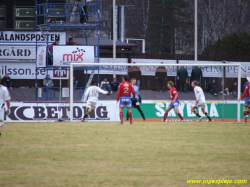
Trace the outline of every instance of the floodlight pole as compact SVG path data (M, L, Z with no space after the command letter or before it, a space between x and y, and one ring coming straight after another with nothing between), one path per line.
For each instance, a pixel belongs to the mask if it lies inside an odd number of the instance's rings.
M113 63L116 63L116 0L113 0ZM113 78L116 78L116 72L114 69L113 74Z
M197 63L198 59L198 35L197 37L198 33L198 7L197 0L195 0L195 16L194 14L195 19L195 23L194 28L195 26L194 36L195 40L194 41L194 63Z

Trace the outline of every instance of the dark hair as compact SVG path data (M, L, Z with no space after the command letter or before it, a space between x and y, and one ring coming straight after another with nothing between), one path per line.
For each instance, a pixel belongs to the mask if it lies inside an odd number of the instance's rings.
M128 81L128 76L124 75L123 78L125 81Z
M91 81L91 86L96 85L96 81L94 80Z
M168 84L172 87L174 87L174 83L172 81L168 81Z
M72 41L73 39L74 38L69 38L69 41Z
M196 85L198 85L198 81L194 80L195 81L192 81L194 85L198 86Z
M59 38L56 38L55 41L56 43L56 41L60 41Z

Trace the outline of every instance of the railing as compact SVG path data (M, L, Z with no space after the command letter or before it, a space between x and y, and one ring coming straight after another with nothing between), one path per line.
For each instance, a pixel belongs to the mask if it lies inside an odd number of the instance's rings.
M62 94L61 97L62 100L69 98L69 87L61 87L62 90L60 92L60 87L36 87L36 100L42 99L43 100L57 99L59 100L60 98L60 94ZM75 87L74 90L74 99L81 99L82 97L83 92L84 94L85 87Z

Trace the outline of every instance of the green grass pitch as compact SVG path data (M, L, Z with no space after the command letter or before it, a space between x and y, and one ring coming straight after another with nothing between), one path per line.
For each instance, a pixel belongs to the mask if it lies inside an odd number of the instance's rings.
M58 186L63 187L73 186L90 187L168 187L203 186L199 184L187 184L187 180L195 179L200 180L217 180L221 179L238 180L248 180L248 184L230 184L226 186L248 186L250 182L250 125L243 123L229 123L216 122L212 123L200 122L189 122L185 123L177 122L135 122L133 126L126 123L122 125L112 122L104 122L70 123L65 122L61 123L5 123L0 141L0 187L40 187L49 186L54 187Z

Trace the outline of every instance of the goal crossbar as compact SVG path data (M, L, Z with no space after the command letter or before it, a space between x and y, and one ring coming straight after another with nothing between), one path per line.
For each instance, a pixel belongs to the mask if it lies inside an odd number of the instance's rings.
M73 122L73 71L74 67L81 66L131 66L171 66L175 67L186 66L192 67L193 66L213 66L224 67L231 66L238 67L238 94L238 98L240 98L241 94L241 64L239 63L230 63L224 64L226 63L221 64L217 63L215 64L211 63L207 64L169 64L156 63L152 64L148 63L143 64L141 63L136 64L130 63L71 63L70 66L70 106L69 117L71 122ZM240 101L238 101L237 106L237 121L240 122Z

